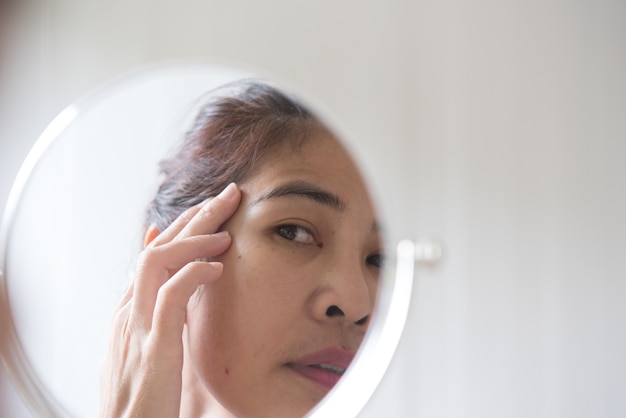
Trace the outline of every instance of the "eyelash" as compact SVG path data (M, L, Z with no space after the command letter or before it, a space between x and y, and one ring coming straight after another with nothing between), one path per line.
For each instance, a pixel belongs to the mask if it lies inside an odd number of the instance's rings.
M308 229L302 226L293 224L278 225L275 230L278 235L283 239L305 245L311 245L320 246L315 237ZM384 266L385 260L384 256L382 254L376 253L366 257L366 264L380 269ZM304 232L308 238L308 242L297 241L298 234Z
M319 245L313 233L312 233L306 228L299 225L291 224L287 224L276 227L276 233L281 237L286 240L296 242L300 244L307 245L314 245L319 246ZM304 232L308 237L308 242L302 242L297 240L298 234Z
M377 268L381 268L384 266L385 260L384 256L381 254L373 254L366 257L366 264L371 265Z

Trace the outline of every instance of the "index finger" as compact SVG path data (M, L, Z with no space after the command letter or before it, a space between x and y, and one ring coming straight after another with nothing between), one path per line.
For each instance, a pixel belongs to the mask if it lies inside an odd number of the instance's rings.
M238 206L241 199L241 192L235 183L230 183L222 192L203 206L200 209L178 234L176 238L184 238L196 235L211 234L217 232L220 226L228 220L234 213Z
M160 232L148 245L152 247L156 247L169 242L180 233L180 232L186 225L198 212L207 201L200 203L187 209L176 218L165 230Z

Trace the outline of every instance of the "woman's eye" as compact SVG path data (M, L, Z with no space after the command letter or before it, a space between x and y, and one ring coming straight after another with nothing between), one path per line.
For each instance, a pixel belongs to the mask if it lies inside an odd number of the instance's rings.
M384 256L380 254L373 254L366 257L366 264L372 266L379 268L382 268L384 263Z
M306 228L296 225L283 225L278 227L276 231L282 238L302 244L311 245L318 245L314 237Z

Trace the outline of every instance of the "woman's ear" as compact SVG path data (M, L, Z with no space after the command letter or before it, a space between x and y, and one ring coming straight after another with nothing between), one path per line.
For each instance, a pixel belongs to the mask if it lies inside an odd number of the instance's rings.
M148 246L160 233L159 229L157 228L155 224L151 224L147 229L145 234L144 241L144 248Z

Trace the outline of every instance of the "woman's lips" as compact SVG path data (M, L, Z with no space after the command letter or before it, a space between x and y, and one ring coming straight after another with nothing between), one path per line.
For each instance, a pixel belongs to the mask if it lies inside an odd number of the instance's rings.
M354 353L337 348L329 348L308 354L294 361L286 364L287 366L296 372L328 390L332 389L339 380L347 368L354 358Z

